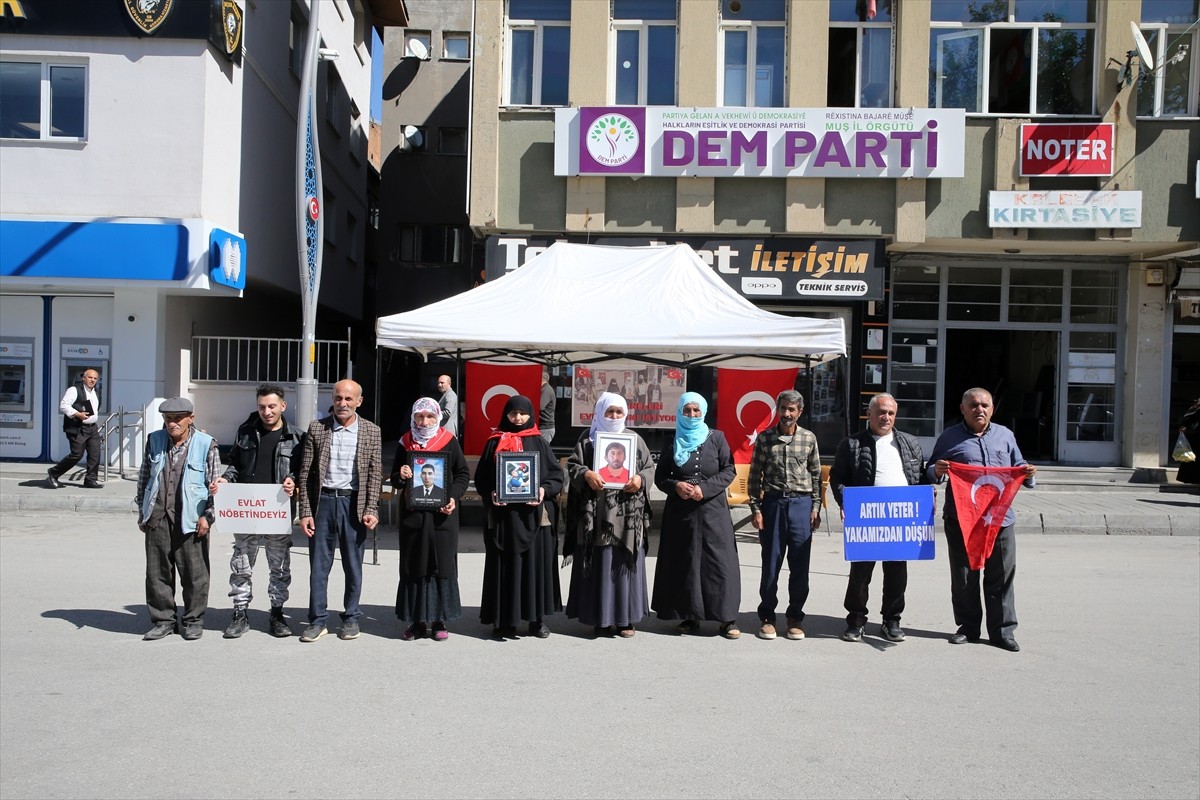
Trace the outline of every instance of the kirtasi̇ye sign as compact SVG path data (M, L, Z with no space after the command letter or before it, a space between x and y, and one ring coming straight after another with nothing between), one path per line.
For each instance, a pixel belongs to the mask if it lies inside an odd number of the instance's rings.
M1037 123L1020 125L1020 176L1073 175L1112 176L1113 172L1113 147L1114 125L1110 123L1076 124Z
M715 239L693 236L655 238L578 236L542 237L518 235L488 236L485 252L486 278L493 280L521 266L557 241L613 246L644 246L682 243L688 245L734 289L749 299L816 299L883 300L884 240L877 238L848 239L789 237L749 237L738 239Z
M1141 228L1142 195L1140 191L1049 191L989 191L988 223L993 228Z
M645 176L920 178L963 177L965 113L962 109L706 108L613 106L556 109L555 118L555 176Z

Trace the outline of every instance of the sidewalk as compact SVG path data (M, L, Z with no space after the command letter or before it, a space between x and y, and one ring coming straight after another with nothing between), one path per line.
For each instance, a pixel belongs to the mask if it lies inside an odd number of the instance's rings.
M1200 536L1200 487L1177 484L1142 484L1128 482L1133 470L1113 469L1082 470L1047 466L1038 471L1039 486L1033 490L1021 489L1013 503L1018 515L1017 533ZM40 511L135 514L136 472L128 469L125 480L113 469L101 490L82 489L82 470L76 468L63 477L64 489L54 490L45 485L47 464L0 463L0 512L36 513ZM842 528L837 508L831 497L822 528L827 536L840 536ZM744 507L733 508L734 526L740 537L754 538ZM654 489L651 500L660 508L663 495ZM463 506L469 524L472 503L469 496ZM385 510L383 517L386 528L390 518ZM944 490L938 489L938 503L944 496Z

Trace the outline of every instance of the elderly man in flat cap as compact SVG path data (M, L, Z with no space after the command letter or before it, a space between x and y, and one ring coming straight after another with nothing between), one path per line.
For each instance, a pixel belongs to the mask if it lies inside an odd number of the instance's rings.
M146 534L146 599L153 627L143 638L148 641L161 639L176 631L175 573L179 575L183 595L184 613L181 621L182 635L185 640L199 639L203 632L203 617L207 607L210 575L208 533L214 517L212 497L209 488L223 472L216 439L194 427L194 410L190 399L176 397L164 401L159 408L165 427L151 433L147 440L140 470L136 498L139 528Z

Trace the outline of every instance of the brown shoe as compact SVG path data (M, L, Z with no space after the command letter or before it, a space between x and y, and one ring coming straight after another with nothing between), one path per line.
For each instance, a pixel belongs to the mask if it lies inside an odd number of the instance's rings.
M617 632L620 637L625 638L630 638L635 635L635 631L633 626L627 626L625 627L620 627Z
M776 629L772 622L763 622L759 630L756 634L758 638L766 640L772 640L776 638Z
M741 632L737 625L736 621L731 621L723 624L720 629L720 635L728 639L739 639Z
M800 626L800 621L789 618L787 621L787 630L786 635L789 640L803 640L805 636L804 632Z

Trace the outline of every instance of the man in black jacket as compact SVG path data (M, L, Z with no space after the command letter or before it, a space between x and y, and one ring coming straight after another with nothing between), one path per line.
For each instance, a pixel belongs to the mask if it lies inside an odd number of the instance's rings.
M60 404L60 411L64 415L63 428L70 445L70 453L47 471L47 484L52 488L63 488L59 478L74 466L87 453L87 467L84 488L95 489L101 488L98 478L101 450L101 440L98 423L98 413L100 409L99 396L95 388L100 377L97 370L90 368L83 372L80 381L67 389Z
M229 455L229 466L218 482L280 484L289 498L296 491L295 473L299 458L303 433L299 428L288 423L284 416L286 405L283 388L275 384L262 384L257 389L257 410L239 427L234 445ZM233 618L224 633L224 638L238 638L248 630L247 609L252 599L252 574L260 543L266 551L270 574L268 591L271 607L268 630L276 637L289 637L294 634L283 615L283 607L289 596L291 532L269 535L235 534L231 561L230 594L234 609Z
M843 489L848 486L893 486L916 485L924 482L924 459L920 444L914 437L893 429L898 407L893 395L884 393L874 396L868 406L868 429L846 438L839 444L830 473L830 485L839 507L843 507ZM904 641L905 635L899 624L905 602L904 595L907 583L907 561L884 561L883 566L882 636L892 642ZM842 635L843 640L852 642L861 640L868 615L869 584L875 565L874 561L851 562L844 604L847 611L847 629Z

